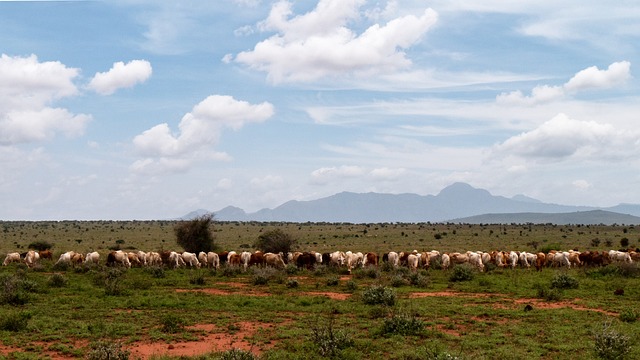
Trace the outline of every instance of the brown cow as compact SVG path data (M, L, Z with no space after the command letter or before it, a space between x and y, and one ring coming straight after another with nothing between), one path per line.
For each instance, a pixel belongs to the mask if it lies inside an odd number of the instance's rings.
M378 257L376 253L372 252L369 252L365 254L363 266L378 266Z
M240 254L239 254L235 253L237 254L233 254L227 257L227 261L230 266L240 266L241 264L241 258Z
M259 265L262 266L266 264L266 261L263 252L259 251L255 251L257 252L252 253L249 260L248 265L249 266L255 265Z
M316 262L316 257L315 255L308 252L303 252L305 253L300 253L296 258L295 262L298 268L306 267L307 269L312 270Z
M53 254L49 249L41 251L39 253L41 259L45 259L52 260L53 258Z

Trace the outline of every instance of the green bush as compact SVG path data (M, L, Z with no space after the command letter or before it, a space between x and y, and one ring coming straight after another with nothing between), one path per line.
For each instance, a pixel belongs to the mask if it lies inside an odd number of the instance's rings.
M394 289L379 285L373 285L364 290L362 295L362 299L365 304L372 305L379 305L394 306L396 302L396 293Z
M29 292L35 291L37 284L27 280L22 272L17 272L13 275L5 274L0 278L0 305L7 304L15 306L23 305L29 302L30 299Z
M252 270L251 283L254 285L267 285L270 281L274 280L278 280L281 276L281 272L276 269L269 267L265 267L263 268L253 268Z
M292 251L293 247L296 245L296 241L290 234L286 233L280 229L275 229L266 232L260 235L254 244L254 247L266 253L268 252L277 253L281 252L285 254Z
M215 359L222 360L257 360L258 358L257 356L248 351L240 349L232 349L226 351L215 354Z
M346 287L348 291L353 292L357 290L358 286L358 284L353 280L348 280L345 284Z
M611 322L605 322L599 331L594 332L594 352L596 357L600 359L611 360L625 359L630 350L630 338L620 333L612 327Z
M166 333L175 333L183 331L185 327L184 321L178 316L174 314L169 313L164 315L161 319L162 331Z
M559 273L555 274L551 282L551 288L562 289L574 289L579 287L579 281L575 278L565 273Z
M214 242L215 238L213 230L213 214L207 214L191 220L179 222L174 228L177 244L179 245L186 251L194 253L215 251L216 249Z
M409 284L409 281L405 279L402 275L395 275L391 278L390 283L390 285L393 287L401 287Z
M422 333L425 327L425 323L421 320L415 316L404 314L399 315L394 315L391 317L384 320L381 333L385 335L391 334L402 335L406 336L409 335L418 335Z
M295 279L289 279L286 284L287 287L290 288L297 288L299 286L299 282Z
M58 288L66 286L68 282L67 278L61 274L57 273L55 273L49 277L47 282L48 286Z
M51 249L54 245L46 241L33 241L35 242L31 242L28 246L29 249L37 250L38 251L42 251Z
M329 286L335 286L339 285L339 277L335 276L330 276L326 281L326 285Z
M316 348L320 356L330 358L341 358L341 351L353 345L353 341L348 334L348 332L341 329L335 329L335 324L333 316L330 316L328 320L321 323L319 319L311 326L310 340Z
M458 282L469 281L473 280L476 271L474 267L467 263L454 266L453 271L449 278L449 281L454 282Z
M32 316L31 313L25 312L13 312L8 314L0 320L0 330L15 332L21 331L26 329L28 325L28 320L30 320Z
M619 319L624 322L631 323L637 321L638 317L639 316L637 312L631 309L624 309L619 315Z
M562 299L562 293L561 289L557 288L547 288L546 286L539 284L535 285L537 292L537 297L543 299L547 301L558 301Z
M87 359L92 360L128 360L131 353L127 350L123 350L121 344L116 342L108 341L98 341L90 345L90 350L87 355Z
M203 271L191 271L189 275L189 280L190 284L195 285L203 285L206 283L206 279L205 272Z
M149 266L145 268L145 272L151 275L152 277L157 279L166 277L165 270L166 269L162 266L154 265L153 266Z
M354 270L353 273L354 278L361 279L367 278L376 279L380 277L380 271L373 267L368 267L363 269L361 268Z

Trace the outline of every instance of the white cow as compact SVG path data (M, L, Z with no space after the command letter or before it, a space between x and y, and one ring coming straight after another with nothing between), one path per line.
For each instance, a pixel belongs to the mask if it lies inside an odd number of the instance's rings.
M97 264L99 263L100 255L99 253L94 251L95 252L90 252L85 255L85 259L84 263L87 264Z
M207 255L207 266L211 268L213 268L217 270L220 266L220 261L219 256L217 253L213 252L208 252Z
M31 268L36 265L37 262L39 261L40 257L38 252L33 250L29 250L31 251L28 251L25 257L25 262L28 267Z
M149 252L147 253L146 254L146 264L149 266L161 266L162 264L162 259L159 253L157 252Z
M340 251L336 251L330 254L330 264L336 266L343 266L345 263L345 253Z
M202 251L198 253L198 259L202 267L209 267L207 255L207 253Z
M396 252L392 252L394 251L387 253L387 261L394 267L398 267L399 265L399 254Z
M245 271L247 270L251 257L251 252L245 251L243 251L240 256L241 260L241 263Z
M168 263L174 268L178 268L186 265L182 255L174 251L171 251L168 259Z
M192 267L200 268L201 265L195 253L188 252L184 251L181 255L183 261L184 261L185 265L189 265L187 266Z
M3 262L3 266L7 266L9 264L13 262L21 262L21 258L19 253L15 252L13 253L8 253L5 258Z
M408 268L412 271L417 271L418 266L420 257L419 254L415 254L411 253L413 254L409 254L407 258L407 264Z

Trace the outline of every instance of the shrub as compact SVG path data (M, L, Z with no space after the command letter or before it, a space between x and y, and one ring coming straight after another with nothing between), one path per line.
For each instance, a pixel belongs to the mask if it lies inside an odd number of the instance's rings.
M15 332L21 331L26 329L28 325L28 322L31 318L31 313L25 312L14 312L7 314L4 318L0 319L0 330Z
M353 345L353 341L345 330L335 330L334 317L330 316L328 320L320 324L318 318L316 321L311 327L310 339L316 348L320 357L339 358L342 350Z
M621 321L629 323L635 322L638 318L638 316L639 316L637 312L631 309L625 309L620 313L619 318Z
M287 287L290 288L297 288L299 286L299 282L295 279L289 279L286 284Z
M358 279L368 278L375 279L380 277L380 273L376 268L370 267L366 267L368 268L361 269L357 269L353 272L353 276Z
M362 295L362 299L365 304L372 305L382 305L391 306L395 305L396 301L396 293L394 289L379 285L373 285L364 290Z
M408 279L410 284L417 287L424 288L428 287L430 282L429 281L429 277L420 273L412 273L409 277Z
M562 299L562 293L560 289L558 288L548 288L543 285L539 284L536 285L537 291L537 297L543 299L547 301L558 301Z
M223 360L256 360L259 358L247 350L237 349L229 350L216 354L216 359Z
M611 322L605 322L600 330L594 333L594 352L597 358L610 360L617 359L624 359L630 350L630 338L620 333L612 327Z
M277 280L282 275L279 271L273 268L269 267L263 268L253 268L252 270L251 283L255 285L266 285L272 280Z
M20 271L12 275L5 275L0 278L0 305L7 304L17 306L26 304L30 299L28 292L35 290L35 284L26 280Z
M229 265L227 262L225 265L221 267L222 270L221 275L225 277L235 277L241 274L242 272L241 268L237 266Z
M466 263L464 264L458 265L453 268L453 271L449 278L449 281L454 282L471 281L474 277L475 270L472 265Z
M413 335L417 335L421 334L425 326L424 322L415 316L404 314L400 315L394 315L390 318L386 318L383 323L381 334Z
M329 286L335 286L339 285L339 277L335 276L330 276L326 281L326 285Z
M177 243L186 251L194 253L215 251L214 241L215 237L212 230L213 216L212 214L207 214L188 221L184 221L177 224L174 228Z
M267 252L277 253L281 252L284 254L291 252L296 243L296 241L291 235L286 233L280 229L275 229L266 232L260 235L254 245L255 248L260 250L266 253Z
M204 272L202 271L192 271L189 276L189 280L190 284L197 285L204 285L206 282L206 277Z
M34 241L28 245L28 248L33 250L42 251L51 249L54 245L46 241Z
M390 285L394 287L399 287L407 285L409 283L403 276L399 275L395 275L391 278Z
M560 274L555 274L551 282L551 288L562 289L574 289L579 287L579 283L577 279L565 273L558 273Z
M57 273L55 273L49 277L47 282L48 286L58 288L66 286L68 282L68 279L61 274Z
M169 313L164 315L161 319L162 331L166 333L176 333L184 330L185 324L181 318L174 314Z
M98 341L90 345L90 350L87 355L87 359L92 360L125 360L129 359L130 353L128 350L123 350L121 344L116 342L106 341Z
M358 284L353 280L348 280L345 284L346 287L348 291L353 292L357 290L358 286Z
M154 265L145 268L145 272L149 274L154 278L166 278L165 269L163 266Z
M293 275L297 274L299 270L298 268L295 264L291 263L290 263L285 266L285 273L289 275Z

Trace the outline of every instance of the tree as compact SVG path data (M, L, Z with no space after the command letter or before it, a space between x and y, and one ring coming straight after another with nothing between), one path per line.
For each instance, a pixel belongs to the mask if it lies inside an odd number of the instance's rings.
M207 214L188 221L183 221L177 224L174 228L177 243L186 251L191 252L196 254L201 251L205 252L214 251L215 247L214 241L215 237L212 230L214 217L213 214Z
M264 233L259 236L258 240L254 243L254 247L264 252L268 252L277 253L281 252L285 254L291 251L294 246L296 245L296 241L291 235L286 233L279 229L274 229L276 230L271 230Z

